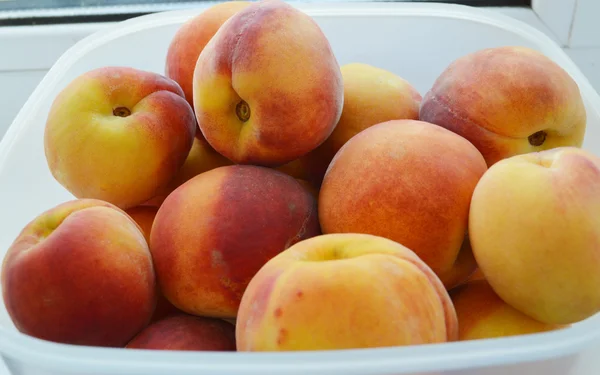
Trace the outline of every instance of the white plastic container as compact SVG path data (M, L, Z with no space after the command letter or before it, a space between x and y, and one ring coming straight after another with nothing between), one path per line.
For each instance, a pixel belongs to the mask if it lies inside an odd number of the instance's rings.
M578 353L600 342L600 314L570 328L554 332L509 338L433 345L366 350L290 353L246 353L156 352L69 346L42 341L21 334L15 329L2 303L0 307L0 352L14 375L48 374L205 375L398 375L402 374L495 375L574 374ZM306 4L292 3L316 19L328 37L340 64L357 61L372 64L396 73L410 81L424 95L439 73L454 59L482 48L506 45L521 45L540 50L566 69L578 83L585 101L588 117L587 137L584 147L600 155L600 98L580 71L558 46L542 33L523 23L488 10L451 5L403 3L332 3ZM44 210L73 197L53 179L47 167L43 150L43 131L48 110L56 94L75 77L91 69L108 65L124 65L163 73L167 45L179 26L204 8L191 11L179 11L152 15L130 20L84 39L64 54L48 73L19 113L0 144L0 255L1 257L24 225ZM599 371L577 373L582 375L597 374Z

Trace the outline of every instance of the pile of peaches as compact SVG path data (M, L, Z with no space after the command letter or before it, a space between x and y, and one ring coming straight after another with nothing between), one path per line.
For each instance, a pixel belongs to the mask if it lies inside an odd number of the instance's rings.
M118 65L91 70L74 79L55 98L45 124L44 145L49 172L75 198L42 212L23 229L6 252L2 267L2 292L7 311L20 333L65 344L162 350L259 351L327 350L417 345L533 334L566 328L600 312L600 158L582 148L586 130L586 111L578 86L568 73L541 53L524 47L504 46L476 51L452 61L423 96L405 79L387 70L358 61L340 67L325 34L310 16L280 0L260 0L256 2L225 2L208 8L179 27L169 46L164 74Z

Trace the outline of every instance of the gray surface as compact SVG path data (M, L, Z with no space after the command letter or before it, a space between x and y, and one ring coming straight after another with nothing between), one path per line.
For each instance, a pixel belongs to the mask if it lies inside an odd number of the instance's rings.
M129 5L163 4L186 3L197 3L201 1L179 0L171 0L167 1L163 0L0 0L0 11L5 10L23 10L57 8L101 7L105 7ZM530 3L530 1L522 0L397 0L395 1L416 2L435 2L458 3L466 3L474 5L497 5L500 3L505 3L502 5L514 5L518 3Z

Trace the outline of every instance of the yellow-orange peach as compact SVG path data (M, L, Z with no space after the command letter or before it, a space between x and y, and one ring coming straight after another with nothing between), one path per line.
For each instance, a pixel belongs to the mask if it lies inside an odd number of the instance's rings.
M233 163L213 149L202 136L197 133L190 151L183 165L179 170L176 175L165 188L152 199L143 204L158 207L159 207L167 196L178 187L193 177L197 175L215 168L228 165L232 165Z
M299 158L275 168L277 170L287 174L299 180L305 181L315 188L319 187L321 183L322 177L319 180L318 173L313 172L315 166L317 166L321 164L317 154L320 148L316 148L315 150Z
M125 212L106 202L90 199L81 199L60 204L42 213L31 221L16 238L5 255L2 266L2 291L6 309L17 329L21 332L37 338L67 344L122 347L149 322L156 302L154 269L148 246L139 227Z
M220 319L201 317L180 313L165 318L155 322L144 329L127 344L126 348L131 349L162 350L205 351L236 351L235 334L235 327L230 323Z
M315 198L292 177L269 168L246 165L231 165L217 168L199 175L186 182L169 195L158 211L151 233L151 248L159 284L163 293L174 306L187 313L204 316L224 318L235 318L241 297L249 281L264 263L296 242L320 233Z
M422 100L419 119L440 125L466 138L480 150L489 166L506 157L563 146L582 146L586 127L586 113L578 85L564 69L540 52L524 47L505 46L485 49L466 55L452 62L438 78Z
M360 63L351 63L341 67L344 91L344 101L341 116L331 135L318 147L306 155L282 166L277 169L294 177L306 180L315 186L320 186L327 167L337 152L348 140L361 131L373 125L390 120L401 119L418 119L421 96L415 88L402 78L388 71L371 65Z
M485 275L484 275L479 267L476 268L476 269L471 275L468 279L468 281L472 281L485 280Z
M193 111L176 82L155 73L124 67L104 67L87 72L74 79L56 96L47 119L44 137L45 154L49 168L54 178L77 198L91 198L107 201L125 209L141 204L156 195L175 175L184 162L191 148L196 128Z
M464 240L453 267L441 275L440 278L443 282L447 290L450 290L455 287L464 283L472 278L477 269L477 265L472 250L468 236L466 236Z
M237 12L251 3L244 1L227 1L209 7L187 21L179 28L171 41L167 53L165 71L166 76L176 81L181 87L189 104L193 107L193 76L196 63L200 54L208 42L214 35L224 22Z
M335 129L325 143L329 146L334 155L347 141L360 132L373 125L392 120L407 119L418 120L420 103L422 99L420 94L409 82L395 74L375 66L362 63L350 63L341 67L344 86L344 102L341 117Z
M453 289L450 293L458 318L459 340L469 340L512 336L544 332L563 328L563 326L541 323L515 309L503 301L484 280L470 282Z
M259 0L239 11L223 24L201 52L195 68L193 86L194 106L199 127L210 145L221 154L238 164L250 164L274 167L287 163L311 151L323 142L332 132L339 119L343 103L343 85L339 66L327 39L318 25L310 16L281 0Z
M149 244L150 235L153 222L156 215L158 211L158 207L150 206L136 206L125 211L138 225L142 231L145 239Z
M237 347L239 351L329 350L383 347L447 342L457 339L457 320L449 295L436 275L414 252L391 240L371 235L350 233L317 236L300 242L276 256L263 266L252 280L243 296L238 315L236 330Z
M170 182L167 188L167 195L169 194L178 187L193 177L202 173L221 166L232 165L233 163L210 147L207 141L197 135L194 140L191 150L182 167L178 172L174 179Z
M416 120L393 120L369 127L356 135L343 146L332 161L325 176L319 195L319 219L324 233L340 233L351 232L371 234L385 237L400 243L417 253L440 278L449 273L456 261L467 231L469 207L473 190L487 168L482 156L473 145L463 138L439 126Z
M126 212L139 226L148 244L149 245L151 229L159 206L144 205L142 206L137 206L126 211ZM155 309L150 322L154 322L174 313L181 312L171 304L164 296L157 284L156 288L157 300Z
M554 324L570 324L580 321L600 312L600 211L600 158L588 151L574 147L561 147L550 150L514 156L500 161L492 166L480 180L474 192L470 211L469 234L474 255L483 274L493 289L503 300L516 309L543 323Z

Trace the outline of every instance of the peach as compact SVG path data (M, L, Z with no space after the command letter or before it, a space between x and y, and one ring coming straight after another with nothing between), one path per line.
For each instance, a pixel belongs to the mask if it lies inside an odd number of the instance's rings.
M391 120L402 119L409 119L418 120L420 103L422 99L420 94L409 82L395 74L374 66L362 63L350 63L341 67L344 87L344 102L341 117L335 129L325 143L334 154L349 140L355 135L373 125Z
M331 350L414 345L454 341L457 337L457 320L449 295L436 275L416 254L400 244L381 237L363 234L349 233L322 235L301 241L273 258L262 267L249 284L240 304L236 328L237 351Z
M169 194L178 187L193 177L197 175L215 168L228 165L232 165L233 163L210 147L207 141L201 137L201 133L197 135L194 139L191 149L183 165L174 178L167 187L167 195Z
M152 229L150 245L157 273L157 279L163 293L174 306L187 313L202 316L222 318L235 318L242 295L250 279L269 259L298 241L320 234L315 198L293 178L270 168L246 165L231 165L217 168L199 175L186 182L169 195L159 210Z
M464 240L453 267L441 275L440 278L443 282L447 290L450 290L457 286L462 284L469 280L472 280L477 270L477 264L473 254L468 236L466 236Z
M582 149L575 147L561 147L550 150L514 156L495 163L482 177L474 192L470 211L469 232L474 255L485 278L500 298L513 307L540 322L550 324L571 324L587 318L600 311L600 216L600 158Z
M322 175L319 179L318 167L319 169L322 163L320 157L326 158L326 155L319 155L320 151L319 146L316 149L305 155L299 158L275 168L277 170L287 174L299 180L304 181L309 184L314 188L318 188L322 181Z
M126 348L131 349L162 350L207 351L236 351L235 334L235 327L231 323L218 319L194 316L180 313L155 322L144 329L127 344Z
M183 92L176 82L155 73L124 67L103 67L80 75L67 85L57 96L52 104L47 120L44 137L45 154L50 171L56 180L77 198L89 198L107 201L123 209L131 208L144 202L156 195L175 175L184 162L191 148L196 127L193 110L183 97Z
M165 75L178 83L181 87L189 104L193 107L193 76L196 63L199 56L206 45L218 30L224 22L237 12L250 4L250 2L242 1L226 1L209 7L187 21L178 29L169 45L166 58Z
M149 243L151 229L156 215L158 211L158 207L150 206L136 206L125 211L139 226L147 242Z
M236 319L232 318L225 318L221 319L235 326L236 324Z
M225 22L201 52L195 68L193 86L194 106L198 124L205 138L215 150L237 164L250 164L273 167L285 164L306 154L322 143L332 132L340 117L343 103L343 85L339 66L327 39L315 21L308 15L281 0L260 0L242 9Z
M123 211L109 203L92 199L83 199L65 202L42 213L31 221L20 233L7 251L2 264L2 291L6 309L17 329L21 332L37 338L61 343L81 345L122 347L149 322L156 302L154 269L148 246L140 229L132 219Z
M319 191L314 185L309 182L308 181L296 178L296 182L297 181L315 198L316 201L318 199Z
M420 111L420 120L440 125L466 138L480 150L489 166L510 156L564 146L582 146L586 127L586 113L578 85L565 70L540 52L524 47L506 46L481 50L464 56L451 63L437 79L422 101Z
M320 186L327 167L340 148L351 138L366 128L385 121L400 119L409 119L418 120L421 96L411 84L402 78L388 71L371 65L360 63L351 63L341 67L344 89L344 102L341 116L334 130L324 143L307 155L303 156L300 163L306 171L295 175L308 180L317 186Z
M202 136L199 131L194 140L190 151L184 163L175 176L164 189L152 199L144 204L159 207L163 203L165 198L178 187L193 177L197 175L215 168L228 165L232 165L233 163L214 150Z
M468 281L472 281L485 280L485 275L484 275L479 267L476 268L476 269L471 275L468 279Z
M155 309L151 318L150 323L153 323L161 320L175 314L182 313L182 311L176 308L162 293L157 284L157 301Z
M150 235L152 226L156 215L158 211L158 207L154 206L137 206L126 211L126 212L139 226L148 244L150 241ZM173 313L179 312L179 310L172 305L164 296L157 284L156 288L157 300L155 309L150 322L153 322L159 320Z
M469 207L473 190L486 169L485 161L477 149L465 139L439 126L416 120L393 120L369 127L356 135L343 146L332 161L324 178L319 197L319 218L323 233L345 233L350 232L370 234L385 237L400 243L415 252L446 284L454 281L445 279L456 262L467 231Z
M515 309L503 301L493 290L486 281L481 280L467 283L454 289L450 293L458 318L459 340L468 340L514 336L544 332L563 328L562 326L542 323L537 321Z

